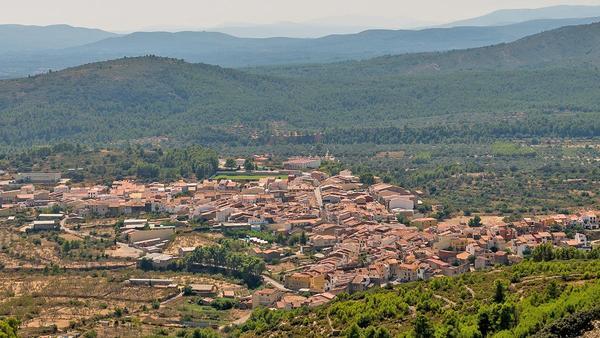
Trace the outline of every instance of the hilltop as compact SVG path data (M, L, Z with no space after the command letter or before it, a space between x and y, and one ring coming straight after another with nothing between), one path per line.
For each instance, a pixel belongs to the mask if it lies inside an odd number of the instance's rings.
M258 68L256 72L286 76L300 76L304 77L321 76L328 77L349 74L353 76L369 76L412 75L446 73L460 71L489 71L527 69L589 64L597 65L600 54L600 22L584 25L568 26L526 37L511 43L505 43L479 48L459 50L437 53L421 53L379 57L364 61L348 62L326 65L287 66Z
M513 41L523 37L564 26L585 24L600 21L598 17L584 18L537 20L503 26L436 28L417 30L369 30L354 34L339 34L310 39L296 38L241 38L217 32L140 32L124 35L114 35L106 36L102 39L89 37L85 43L64 45L59 39L70 37L47 28L48 32L42 30L39 34L44 43L38 43L37 50L8 53L0 53L0 77L13 77L35 74L50 69L56 70L88 63L118 58L125 56L141 56L151 54L184 59L188 62L199 62L231 67L261 66L266 65L336 62L348 60L362 60L379 56L423 52L435 52L478 47ZM15 32L10 34L16 42L28 41L29 37Z
M446 27L465 26L477 26L502 25L533 20L548 19L571 18L579 18L600 15L600 6L563 5L529 9L508 9L498 10L482 16L450 23L442 26Z
M417 54L384 57L358 62L300 66L271 67L236 70L203 64L191 64L181 60L156 57L138 57L95 63L23 79L0 81L0 123L5 126L0 141L4 145L18 146L67 140L87 143L128 141L148 137L164 136L177 143L232 144L266 144L276 142L292 142L365 143L429 142L449 139L474 140L513 137L587 137L599 135L598 102L600 70L596 66L600 49L600 23L562 28L532 36L509 44L443 53ZM526 112L525 119L518 121L508 117L515 112Z
M94 142L110 141L116 139L130 139L156 133L173 135L181 133L181 125L206 126L216 124L223 119L227 120L252 118L289 107L274 96L282 96L287 90L285 82L210 65L186 63L180 60L155 57L138 57L96 63L24 79L0 81L0 105L2 125L8 126L1 137L4 143L36 141L51 142L60 138L72 138ZM273 95L272 99L264 100L265 95Z
M97 29L74 27L67 25L33 26L10 24L0 25L0 45L2 54L9 53L27 52L54 49L60 49L74 47L96 42L107 38L119 36L116 34Z

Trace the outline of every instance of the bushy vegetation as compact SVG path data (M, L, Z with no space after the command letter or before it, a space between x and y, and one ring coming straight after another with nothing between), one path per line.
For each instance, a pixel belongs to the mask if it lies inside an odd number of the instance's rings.
M253 286L260 284L262 272L266 269L265 262L261 259L243 252L244 245L240 241L227 239L221 241L220 245L198 247L189 255L185 259L185 265L189 271L195 271L201 269L216 269L243 279L248 285Z
M62 143L49 146L41 146L13 152L0 153L0 166L21 172L34 171L60 171L74 182L79 182L83 180L97 180L104 179L108 181L133 176L140 180L151 181L170 181L182 178L190 179L194 178L201 179L209 177L216 172L218 165L218 156L214 150L198 146L193 146L173 148L165 148L151 146L131 145L127 144L122 146L109 148L95 148L85 145L70 143Z
M123 59L88 65L27 79L0 81L0 124L7 126L0 137L0 146L19 146L68 140L93 144L130 140L171 140L176 143L229 144L241 145L306 142L345 143L370 142L382 144L436 142L456 139L468 140L523 137L590 137L600 135L597 113L600 109L596 98L598 69L586 65L543 68L538 70L461 72L421 76L389 72L379 73L390 64L379 60L366 61L371 75L365 76L355 71L341 71L334 65L323 65L332 72L318 72L302 79L290 78L285 74L257 75L205 65L193 65L177 60L153 57ZM515 111L523 114L509 116Z
M184 329L171 332L174 330L169 330L163 329L153 335L147 335L143 338L155 338L170 337L193 338L218 338L221 336L217 332L211 329L207 328L198 328L185 330Z
M600 259L600 248L595 248L589 251L584 251L571 247L560 247L556 248L550 243L546 243L538 246L534 248L531 254L531 258L536 262L543 261L561 260L578 259Z
M12 318L2 319L0 317L0 337L3 338L16 338L18 337L17 333L19 325L19 323L16 319Z
M378 331L384 337L393 336L434 337L528 337L538 333L561 332L561 336L574 336L590 326L571 314L578 312L589 319L598 319L597 303L600 299L600 264L597 259L581 260L542 262L526 261L515 266L492 272L469 274L454 278L439 278L431 281L403 284L392 288L376 289L350 295L341 294L330 304L312 309L304 308L288 311L256 310L249 321L239 327L238 332L243 336L290 335L294 336L312 334L327 336L339 332L348 337L371 337ZM571 328L564 324L574 322Z
M532 337L539 338L564 337L573 337L580 336L585 332L594 328L593 325L594 321L600 319L600 306L595 306L588 310L578 310L575 312L547 325L540 331L536 333Z

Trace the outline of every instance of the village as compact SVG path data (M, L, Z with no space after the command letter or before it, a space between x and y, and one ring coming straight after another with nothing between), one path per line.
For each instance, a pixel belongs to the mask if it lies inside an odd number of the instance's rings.
M243 170L245 159L236 160L236 168L227 170L225 160L221 160L222 170L209 180L143 183L132 179L113 181L110 186L73 184L59 173L4 173L0 188L1 268L13 272L54 268L74 271L134 269L144 275L122 279L126 287L173 290L160 295L164 305L193 294L205 305L223 304L227 298L240 312L226 320L239 324L249 317L251 309L259 307L282 309L317 306L333 300L338 294L364 291L368 288L462 274L520 262L542 244L588 251L600 244L594 237L600 226L598 210L580 210L565 214L534 215L512 220L496 215L461 215L446 219L435 218L436 205L425 209L423 193L387 183L376 177L367 184L347 169L331 176L320 170L321 159L297 157L284 162L282 168L268 168L265 164L261 170ZM181 262L198 252L199 248L217 246L227 238L245 243L240 252L266 263L258 276L263 282L257 287L205 278L207 272L225 268L214 264L203 270L202 278L181 272ZM52 240L59 241L60 253L42 251L42 244ZM178 325L194 325L194 318L179 319ZM25 249L19 254L15 243L22 243ZM222 322L211 319L209 325L218 327ZM266 161L266 157L254 156L254 162Z

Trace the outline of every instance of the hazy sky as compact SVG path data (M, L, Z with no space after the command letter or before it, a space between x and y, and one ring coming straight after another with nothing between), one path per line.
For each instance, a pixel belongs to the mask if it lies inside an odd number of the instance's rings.
M87 27L95 27L117 31L124 31L155 27L192 27L203 28L235 23L248 23L263 24L287 21L301 22L330 17L350 16L385 17L385 21L396 20L400 22L416 21L426 23L441 23L481 15L497 9L508 8L533 8L561 4L577 4L600 5L600 0L358 0L0 0L0 23L11 23L43 25L61 23Z

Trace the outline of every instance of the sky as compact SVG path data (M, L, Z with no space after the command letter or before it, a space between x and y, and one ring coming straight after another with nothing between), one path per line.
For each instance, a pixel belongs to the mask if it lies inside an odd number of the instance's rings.
M172 27L206 28L230 25L267 24L282 22L304 22L316 20L320 23L329 21L333 23L344 24L355 22L371 24L381 19L381 26L398 25L411 26L439 24L482 15L498 9L519 8L535 8L563 4L600 5L600 0L426 0L0 0L0 23L41 25L58 24L67 24L84 27L92 27L115 31L151 30Z

